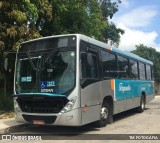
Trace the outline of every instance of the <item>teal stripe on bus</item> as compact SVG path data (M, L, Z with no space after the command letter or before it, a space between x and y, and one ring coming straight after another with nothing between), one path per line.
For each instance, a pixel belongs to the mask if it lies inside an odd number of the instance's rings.
M146 96L151 95L153 95L155 91L154 90L153 83L154 83L153 81L139 80L127 80L115 79L115 99L118 100L122 100L134 98L139 97L141 96L142 92L145 92Z

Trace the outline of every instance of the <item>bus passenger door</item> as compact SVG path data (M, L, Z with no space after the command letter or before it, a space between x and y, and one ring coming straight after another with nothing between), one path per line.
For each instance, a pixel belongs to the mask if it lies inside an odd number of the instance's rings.
M98 120L100 117L100 100L101 96L100 89L99 70L99 56L98 51L92 48L90 48L86 50L88 51L81 51L81 68L80 66L81 72L81 99L82 117L82 125Z

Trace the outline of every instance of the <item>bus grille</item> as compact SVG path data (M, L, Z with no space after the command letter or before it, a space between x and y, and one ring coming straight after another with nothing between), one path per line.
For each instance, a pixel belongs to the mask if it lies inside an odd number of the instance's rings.
M61 97L18 97L17 100L18 103L22 111L22 112L33 113L59 113L64 107L67 103L68 102L67 98Z

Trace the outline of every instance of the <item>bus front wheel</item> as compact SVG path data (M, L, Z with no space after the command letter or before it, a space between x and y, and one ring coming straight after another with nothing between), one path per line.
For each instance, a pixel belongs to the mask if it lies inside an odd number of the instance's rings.
M100 120L96 122L96 125L99 127L104 127L108 124L106 123L111 123L111 118L113 121L113 118L110 105L109 104L109 103L104 101L101 108Z

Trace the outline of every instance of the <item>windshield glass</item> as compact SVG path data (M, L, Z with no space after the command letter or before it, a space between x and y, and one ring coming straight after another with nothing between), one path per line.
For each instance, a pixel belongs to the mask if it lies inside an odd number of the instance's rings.
M16 91L19 93L27 93L40 92L47 93L60 94L64 94L74 88L75 84L75 50L59 51L61 50L54 50L53 52L49 52L43 53L42 52L40 56L36 56L21 58L18 59L16 77Z
M63 94L72 89L74 89L73 88L75 84L75 51L63 51L59 52L56 52L48 56L48 54L44 55L43 57L43 61L41 79L41 84L40 89L41 87L41 92L50 92L58 94Z
M37 71L33 68L35 67L37 67L39 59L42 57L38 56L36 57L31 57L30 59L28 58L20 58L18 61L17 65L16 80L16 87L18 92L36 92L38 87L37 84ZM34 67L33 66L34 64Z

